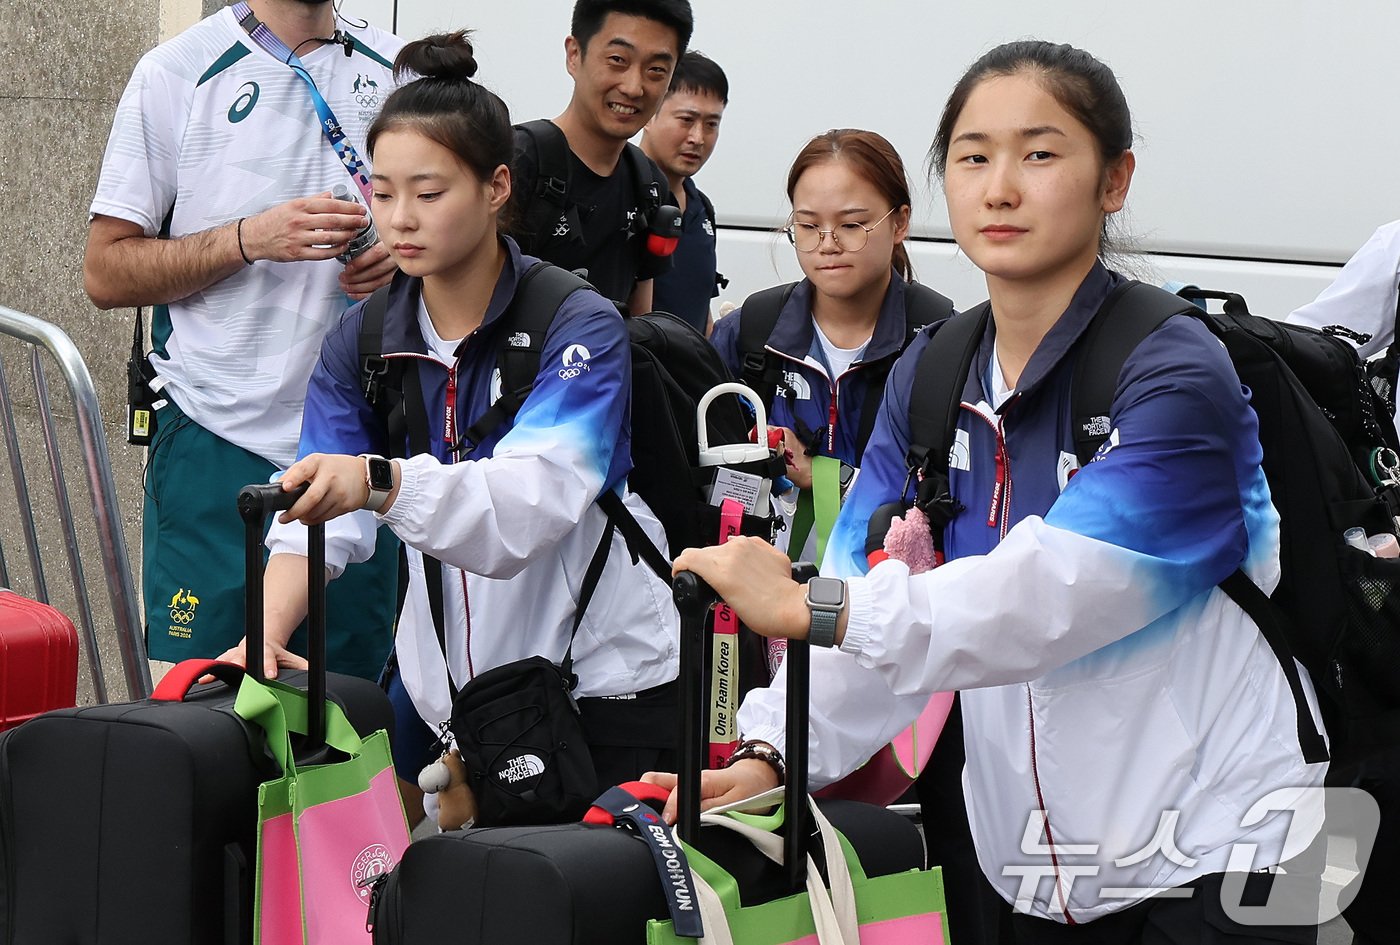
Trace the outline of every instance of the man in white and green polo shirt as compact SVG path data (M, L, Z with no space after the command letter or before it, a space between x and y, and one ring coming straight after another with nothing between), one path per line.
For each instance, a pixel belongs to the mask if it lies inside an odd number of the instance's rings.
M249 0L221 10L146 54L139 62L118 106L94 201L85 264L85 288L98 307L151 306L155 397L162 401L148 455L143 533L143 587L149 656L162 661L218 656L244 634L242 528L234 503L239 485L265 479L295 459L305 389L323 337L349 304L389 280L394 266L378 243L347 264L335 258L369 221L363 205L367 169L357 163L367 128L394 85L391 64L403 41L378 29L338 20L330 0ZM330 669L374 678L390 650L398 559L386 528L375 557L329 592ZM355 201L330 198L334 186L347 185ZM333 116L350 147L334 144Z

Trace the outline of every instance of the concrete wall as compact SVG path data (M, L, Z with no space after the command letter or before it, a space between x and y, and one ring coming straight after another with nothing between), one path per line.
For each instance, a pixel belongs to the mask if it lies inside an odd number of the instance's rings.
M172 35L223 4L216 0L5 0L0 3L0 73L7 80L0 104L0 228L0 304L57 324L72 337L88 366L98 391L133 569L139 564L142 450L126 445L124 436L125 364L131 336L132 310L98 311L88 301L82 287L82 261L89 206L115 107L136 60L162 38ZM50 480L36 413L28 347L6 342L0 348L12 392L18 429L53 602L78 619L53 494L42 485ZM104 645L107 681L123 692L100 561L94 548L90 508L73 437L72 410L55 370L50 372L60 439L85 565L84 579L93 597L94 618ZM6 463L0 478L0 544L15 589L33 594L34 582L11 501L13 481Z

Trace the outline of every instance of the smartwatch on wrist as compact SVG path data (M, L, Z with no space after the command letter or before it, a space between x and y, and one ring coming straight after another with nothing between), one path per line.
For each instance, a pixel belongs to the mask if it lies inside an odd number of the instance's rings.
M810 612L810 619L808 640L812 646L829 647L834 645L838 618L846 603L846 585L843 580L827 577L814 577L808 580L806 602Z
M362 454L366 467L366 480L368 488L368 495L363 508L377 513L384 505L393 487L393 469L391 461L381 456L370 454Z

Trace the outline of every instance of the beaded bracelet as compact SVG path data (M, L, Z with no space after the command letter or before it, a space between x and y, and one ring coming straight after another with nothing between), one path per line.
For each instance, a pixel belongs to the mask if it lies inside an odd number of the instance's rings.
M731 765L740 760L755 759L765 762L773 769L777 776L780 785L785 783L786 771L786 766L781 754L773 745L760 741L745 741L731 754L726 767Z

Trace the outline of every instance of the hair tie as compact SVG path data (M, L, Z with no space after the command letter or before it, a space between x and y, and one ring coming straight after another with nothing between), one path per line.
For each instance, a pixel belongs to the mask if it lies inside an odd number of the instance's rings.
M246 218L239 218L236 225L236 231L239 253L246 265L251 266L254 261L247 256L244 246L241 229L243 223Z

